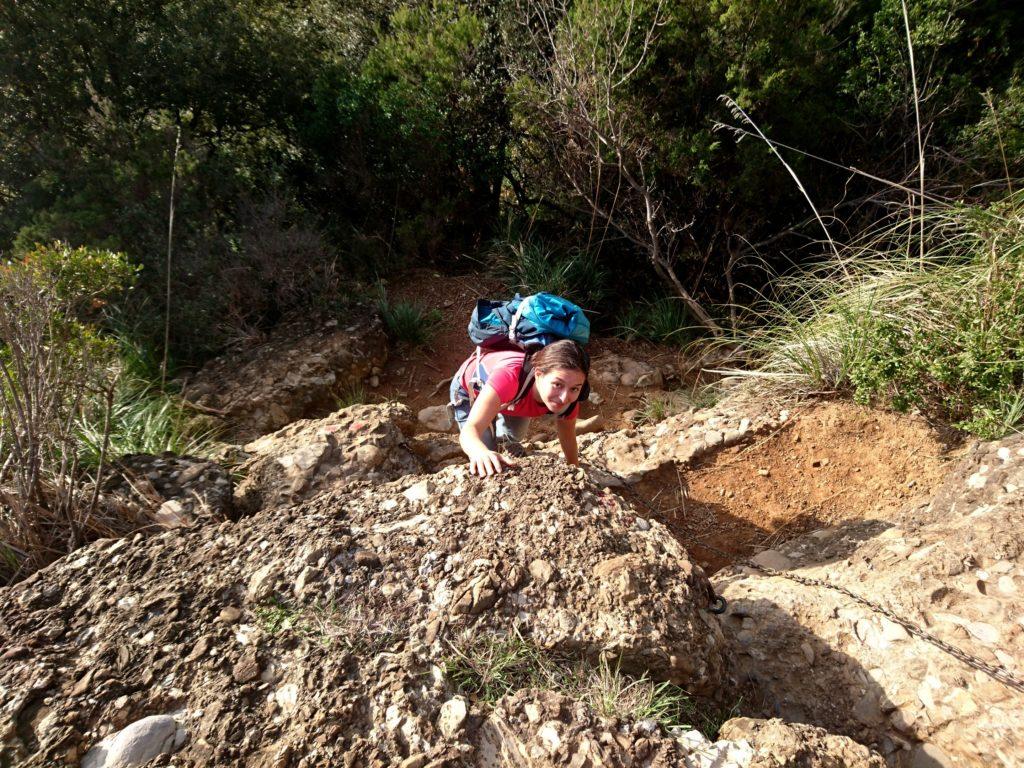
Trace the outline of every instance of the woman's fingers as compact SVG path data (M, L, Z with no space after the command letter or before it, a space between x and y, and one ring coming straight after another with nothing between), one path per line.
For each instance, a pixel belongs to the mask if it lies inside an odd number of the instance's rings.
M471 474L477 474L481 476L490 476L501 472L504 466L515 466L515 462L503 455L493 451L489 451L471 458L469 463Z

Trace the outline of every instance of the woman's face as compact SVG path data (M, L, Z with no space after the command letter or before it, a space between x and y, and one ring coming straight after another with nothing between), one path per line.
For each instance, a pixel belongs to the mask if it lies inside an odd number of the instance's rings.
M577 399L586 380L586 375L579 369L553 369L546 372L537 372L535 379L535 392L537 397L550 412L557 413L564 411L568 405Z

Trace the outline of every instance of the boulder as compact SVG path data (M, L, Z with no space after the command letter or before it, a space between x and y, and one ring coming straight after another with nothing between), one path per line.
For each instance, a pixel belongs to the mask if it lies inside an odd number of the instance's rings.
M576 765L609 768L676 766L680 768L779 768L786 765L802 768L885 768L881 756L845 737L831 735L819 728L777 720L732 719L723 725L718 740L713 742L698 731L675 727L667 734L653 720L631 722L597 715L591 707L553 691L527 689L501 699L477 732L475 766L518 766L524 768L552 768Z
M154 715L139 720L103 740L87 752L82 761L81 768L127 768L145 763L160 755L172 753L181 747L187 737L187 732L170 715Z
M113 472L104 484L104 494L107 501L118 500L126 506L138 508L139 525L157 525L162 528L169 528L194 525L198 522L218 522L233 518L233 480L224 468L214 462L196 457L166 452L160 455L144 454L131 454L122 457L113 464Z
M334 410L339 396L363 384L387 359L387 340L380 318L368 307L354 306L343 324L334 319L316 321L305 317L285 321L262 342L211 360L184 386L183 395L204 411L222 418L227 435L239 441L248 440L279 429L299 419L323 416Z
M474 745L485 711L458 691L446 669L466 639L523 637L538 649L592 663L606 659L631 672L677 683L696 693L720 687L725 667L723 636L709 608L708 580L659 524L638 528L633 509L589 483L582 471L552 457L537 456L501 478L477 478L460 466L386 483L366 476L324 480L319 494L263 508L236 522L93 543L6 590L0 612L0 764L36 767L77 762L107 737L149 713L172 711L188 728L188 740L172 758L176 766L397 765L421 755L425 765L475 764ZM355 422L376 423L350 409L331 449L342 457L367 444Z
M885 768L885 762L879 754L847 737L830 734L823 729L800 723L787 723L777 718L766 720L747 718L734 718L723 724L718 735L719 740L705 752L712 753L719 744L747 744L751 747L748 768L776 768L780 766L799 766L803 768ZM708 767L721 764L712 761Z
M298 421L278 431L255 440L244 447L249 457L237 470L244 478L238 485L235 495L235 506L241 514L252 514L255 510L298 501L330 489L338 489L357 480L383 482L422 470L422 463L407 447L407 437L413 429L412 414L405 406L387 403L379 405L358 405L342 409L322 419Z
M427 406L418 412L418 420L423 427L432 432L450 432L454 426L449 418L447 411L447 406L443 405Z
M832 589L806 585L735 566L718 573L713 580L730 607L721 622L735 656L737 681L746 681L787 720L799 720L874 746L891 763L902 765L989 766L996 755L1003 765L1024 764L1024 696L977 668L909 633L902 625ZM859 521L815 532L782 545L771 555L774 567L785 564L790 574L824 580L863 596L989 666L1024 676L1024 636L1019 623L1024 611L1024 501L1024 437L1018 436L976 447L927 504L910 507L892 521Z
M633 388L663 388L664 380L661 370L651 364L614 354L605 354L592 360L591 373L591 379L596 382L607 385L612 388L623 386Z

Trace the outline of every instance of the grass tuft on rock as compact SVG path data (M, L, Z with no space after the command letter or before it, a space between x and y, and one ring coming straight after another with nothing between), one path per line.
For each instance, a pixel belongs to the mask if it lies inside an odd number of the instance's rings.
M522 689L551 690L586 704L599 716L633 722L652 719L665 728L696 728L712 739L724 721L735 714L735 706L725 713L696 702L684 689L665 681L655 682L645 673L638 676L625 673L618 662L601 661L595 666L582 659L559 656L543 649L517 634L503 636L487 635L466 635L449 644L449 650L441 665L447 677L459 693L491 706L503 697Z
M416 302L402 300L395 302L389 300L383 286L378 285L376 305L383 321L388 335L392 342L403 344L414 348L428 345L438 332L443 320L441 312L436 309L428 309Z

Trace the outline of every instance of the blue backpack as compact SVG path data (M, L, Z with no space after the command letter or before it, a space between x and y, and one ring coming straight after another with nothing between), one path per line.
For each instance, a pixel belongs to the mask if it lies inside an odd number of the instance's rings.
M589 340L590 324L581 308L563 298L547 293L537 293L524 298L517 294L511 301L499 302L483 299L479 300L471 318L468 329L470 338L478 347L491 348L517 348L530 352L556 340L571 339L584 346Z
M486 381L486 374L481 363L482 350L512 349L526 352L515 398L505 406L514 405L522 400L532 387L535 375L530 360L532 353L554 341L569 339L583 346L589 341L590 323L580 307L561 297L541 292L524 298L517 293L511 301L479 300L468 325L469 337L476 346L476 375L471 379L477 395ZM568 414L577 403L589 398L589 381L584 386L578 399L568 406L559 416Z

